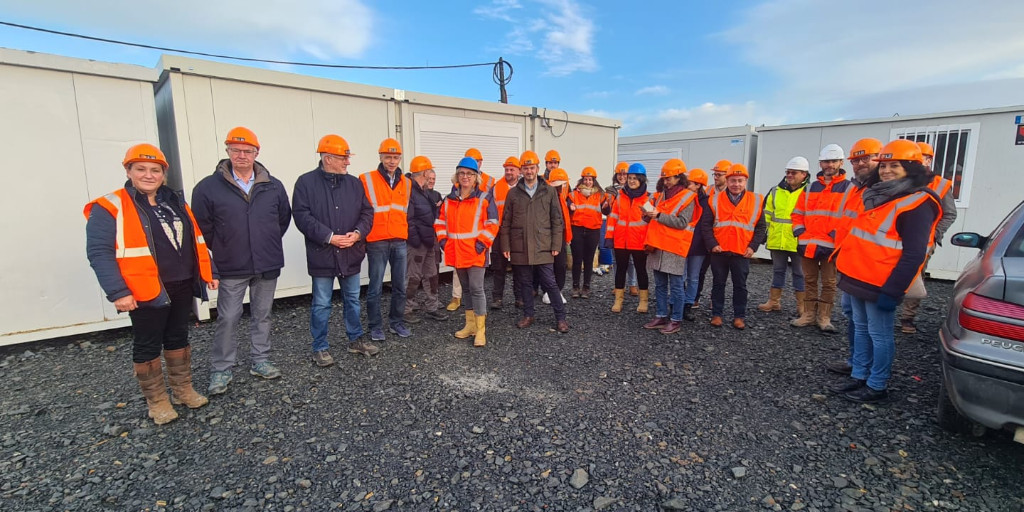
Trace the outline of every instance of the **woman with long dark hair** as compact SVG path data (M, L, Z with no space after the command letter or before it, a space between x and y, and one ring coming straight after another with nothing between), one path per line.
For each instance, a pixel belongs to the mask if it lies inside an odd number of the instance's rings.
M581 171L581 176L573 191L569 196L569 207L571 214L572 239L571 243L572 259L572 286L571 297L589 298L593 267L594 255L599 243L603 214L610 213L610 208L606 205L605 194L597 180L597 171L592 167L586 167ZM580 285L581 270L583 275L582 289Z
M639 290L639 301L637 312L646 313L648 309L648 289L649 283L646 268L646 253L643 248L647 230L647 223L642 216L642 208L648 201L646 168L640 163L634 163L629 166L626 176L626 184L619 193L613 204L606 232L605 247L614 249L616 266L615 273L614 303L611 312L620 312L623 305L627 268L630 262L635 266Z
M854 328L854 342L851 375L830 389L855 402L876 402L888 398L888 387L894 355L894 328L895 310L913 281L921 271L933 241L933 234L941 214L939 199L928 187L930 176L923 164L920 148L912 141L901 139L891 142L882 148L877 159L879 181L864 191L862 197L863 207L837 248L836 263L840 275L839 288L851 296Z

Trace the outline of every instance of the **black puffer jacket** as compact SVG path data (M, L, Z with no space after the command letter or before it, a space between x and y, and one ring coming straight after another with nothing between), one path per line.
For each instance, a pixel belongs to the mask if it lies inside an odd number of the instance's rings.
M424 189L413 179L411 174L405 175L410 179L412 187L408 217L409 233L407 242L410 247L433 247L436 243L436 237L433 225L438 213L438 208Z

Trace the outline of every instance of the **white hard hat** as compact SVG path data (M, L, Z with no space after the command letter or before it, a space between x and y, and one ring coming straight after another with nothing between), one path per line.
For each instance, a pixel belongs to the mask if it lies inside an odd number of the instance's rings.
M843 148L836 144L827 144L821 151L819 157L819 161L830 160L841 160L845 159L845 154Z
M797 170L807 172L809 171L809 163L807 159L801 156L797 156L792 158L788 161L786 165L786 169Z

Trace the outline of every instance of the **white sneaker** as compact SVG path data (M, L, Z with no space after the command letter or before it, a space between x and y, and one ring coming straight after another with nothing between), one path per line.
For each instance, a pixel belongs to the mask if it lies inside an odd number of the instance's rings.
M562 300L563 304L567 303L567 299L565 298L564 294L560 293L560 296Z
M545 304L549 304L551 303L549 297L547 293L545 292L542 297L542 303Z

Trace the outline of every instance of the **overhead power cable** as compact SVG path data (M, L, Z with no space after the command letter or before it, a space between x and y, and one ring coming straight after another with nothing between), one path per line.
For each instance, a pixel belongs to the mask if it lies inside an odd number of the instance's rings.
M428 66L376 66L331 64L299 62L241 57L171 48L104 38L25 25L0 20L0 25L88 40L127 46L185 54L242 61L324 68L347 69L401 70L447 69L492 66L499 66L501 62L494 62L450 65ZM510 72L508 78L512 77Z

